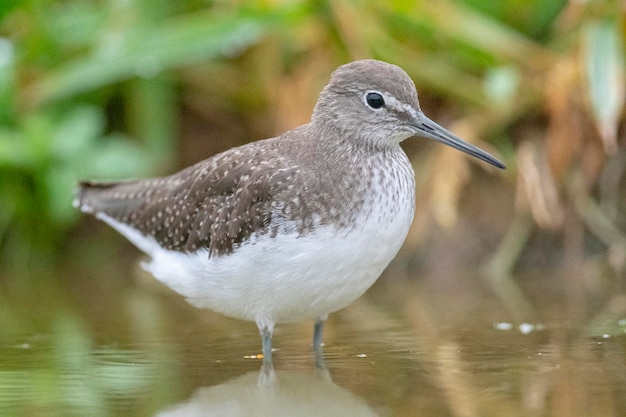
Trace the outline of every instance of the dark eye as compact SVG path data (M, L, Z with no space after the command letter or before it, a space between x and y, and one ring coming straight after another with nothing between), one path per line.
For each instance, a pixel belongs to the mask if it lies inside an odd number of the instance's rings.
M374 92L370 92L366 94L366 101L369 106L374 109L378 109L383 107L385 106L385 102L383 97L380 93Z

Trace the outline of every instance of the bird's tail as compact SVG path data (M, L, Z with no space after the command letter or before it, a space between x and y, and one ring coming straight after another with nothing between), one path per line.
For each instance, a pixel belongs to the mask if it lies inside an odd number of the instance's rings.
M102 191L111 189L120 183L114 182L104 182L82 181L78 183L78 187L73 202L73 206L79 209L83 212L92 214L98 211L98 196Z

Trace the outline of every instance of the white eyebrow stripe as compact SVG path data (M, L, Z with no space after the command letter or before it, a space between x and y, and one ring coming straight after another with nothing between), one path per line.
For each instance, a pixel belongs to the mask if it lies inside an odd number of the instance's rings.
M398 100L392 95L387 92L382 93L388 107L407 113L413 117L413 118L417 118L417 110L410 105L402 102Z

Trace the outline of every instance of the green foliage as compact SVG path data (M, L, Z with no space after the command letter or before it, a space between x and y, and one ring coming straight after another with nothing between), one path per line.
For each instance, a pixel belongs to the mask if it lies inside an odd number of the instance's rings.
M623 107L623 50L620 3L616 1L515 0L510 2L465 0L412 1L316 0L289 2L166 0L93 1L73 0L2 1L0 13L0 259L27 265L30 259L50 259L77 217L70 204L73 185L79 178L118 178L151 175L171 171L181 105L193 94L204 98L192 103L208 114L235 108L244 113L269 103L287 117L310 113L311 99L303 100L301 86L308 86L313 97L319 90L318 76L349 60L370 57L391 61L405 68L422 93L441 96L457 108L453 111L468 126L469 140L493 139L506 160L513 185L517 157L511 125L545 112L552 126L571 126L554 121L572 114L586 114L594 131L579 130L586 139L599 132L607 154L618 152L616 134ZM433 171L429 175L451 207L457 206L463 178L466 161L460 160L448 173ZM547 156L556 178L578 161L571 155ZM555 128L545 137L546 149L562 149L556 138L571 137L573 133ZM558 104L556 97L583 107L575 110ZM594 184L601 174L592 173L586 182ZM598 166L597 159L582 165Z

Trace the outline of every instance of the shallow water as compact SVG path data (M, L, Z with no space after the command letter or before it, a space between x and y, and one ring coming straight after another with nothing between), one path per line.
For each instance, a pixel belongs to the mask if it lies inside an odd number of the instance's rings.
M372 290L348 308L331 316L326 327L324 354L327 370L316 370L310 347L312 323L279 325L275 333L274 373L261 373L260 338L254 325L198 310L150 280L115 280L109 283L89 277L47 282L47 287L2 293L0 313L3 332L0 336L0 416L353 416L626 416L626 320L623 297L616 296L605 310L600 303L597 314L576 314L551 294L560 294L552 288L528 286L521 291L540 307L533 311L511 311L511 304L497 297L481 282L470 290L446 289L437 278L404 281L388 273Z

